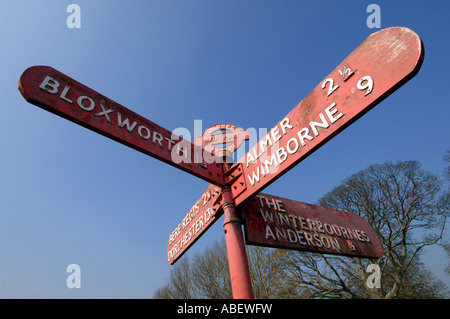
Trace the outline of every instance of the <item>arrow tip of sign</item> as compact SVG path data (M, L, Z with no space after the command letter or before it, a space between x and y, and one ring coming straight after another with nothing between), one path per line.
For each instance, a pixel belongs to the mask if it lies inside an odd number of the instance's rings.
M395 26L382 29L370 35L368 39L374 37L378 38L383 36L391 38L395 38L403 41L404 45L402 45L397 48L392 49L404 50L408 49L410 54L413 52L417 52L417 62L415 70L417 74L422 64L424 57L424 44L422 40L418 34L410 28L402 26ZM416 47L412 47L415 43ZM407 48L406 45L410 44ZM411 50L414 49L414 51Z
M20 92L26 101L29 101L30 99L29 95L27 91L27 87L25 83L27 83L27 79L29 79L33 77L35 77L36 74L41 73L46 69L54 69L49 66L39 65L35 66L31 66L24 70L19 79L18 84L18 88Z

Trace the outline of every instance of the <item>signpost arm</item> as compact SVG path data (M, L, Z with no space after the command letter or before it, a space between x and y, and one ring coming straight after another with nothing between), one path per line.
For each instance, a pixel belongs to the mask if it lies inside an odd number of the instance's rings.
M223 225L226 239L227 250L230 274L233 296L234 299L253 299L254 297L250 277L248 263L242 231L242 222L239 217L232 197L230 186L224 186L222 189L222 194L223 202L222 206L225 216ZM224 168L225 170L229 168L229 164L224 163Z

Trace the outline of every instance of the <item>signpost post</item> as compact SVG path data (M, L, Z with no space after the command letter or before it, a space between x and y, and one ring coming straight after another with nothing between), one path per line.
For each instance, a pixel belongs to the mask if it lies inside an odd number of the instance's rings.
M222 205L225 217L223 225L226 241L230 275L233 298L238 299L253 299L254 297L251 282L245 246L242 233L242 221L238 214L234 201L233 202L231 191L229 186L224 186L222 189L223 201Z
M232 222L237 219L233 217L229 217L230 214L235 216L236 214L232 204L231 192L229 186L221 190L213 185L210 185L172 233L169 237L168 247L167 251L169 264L174 264L195 242L199 237L221 217L224 212L227 220ZM215 156L220 156L224 164L224 170L227 171L232 160L232 153L241 145L243 141L249 138L248 132L233 125L228 123L220 123L207 128L201 137L195 137L195 143L198 147L202 147Z
M248 137L248 133L230 124L222 123L207 129L201 138L196 140L196 146L50 67L39 66L26 69L19 81L19 90L27 101L60 116L210 182L211 184L184 217L169 237L167 256L169 264L175 263L223 213L233 294L234 298L253 298L247 260L241 227L243 217L245 224L247 243L251 244L357 257L378 258L384 253L381 243L372 227L359 216L331 209L258 193L359 118L418 73L424 57L422 40L411 30L400 26L381 30L371 35L359 46L240 160L230 168L224 157L230 158L230 154Z

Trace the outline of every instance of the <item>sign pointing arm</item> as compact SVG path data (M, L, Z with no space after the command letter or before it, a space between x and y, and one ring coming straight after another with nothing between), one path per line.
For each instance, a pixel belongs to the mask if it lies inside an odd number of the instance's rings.
M358 215L270 195L260 193L239 207L241 215L244 220L246 239L247 244L259 245L263 246L348 256L354 257L377 258L381 257L384 251L381 241L377 233L367 221Z
M242 158L238 161L242 171L242 177L233 180L231 189L237 206L266 187L319 148L359 118L418 73L423 60L423 44L418 35L411 30L403 27L393 27L381 30L371 35L360 45L331 73ZM226 178L230 176L231 169Z
M223 210L221 206L221 199L220 188L210 185L183 218L182 220L170 235L167 248L167 257L168 263L172 265L200 238L202 234L206 232L223 214Z
M213 184L221 186L224 182L222 165L221 160L213 156L207 152L156 124L89 88L60 72L48 66L33 66L24 71L19 80L19 89L24 98L29 102L46 110L137 150L205 180Z

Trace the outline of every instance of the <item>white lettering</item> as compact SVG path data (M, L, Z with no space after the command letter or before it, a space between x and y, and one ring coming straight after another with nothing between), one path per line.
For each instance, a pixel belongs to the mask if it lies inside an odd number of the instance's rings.
M269 221L271 223L273 223L273 213L270 212L270 214L267 210L263 210L261 207L260 210L261 215L266 223Z
M175 143L176 142L166 137L165 138L168 142L168 151L171 151L172 147ZM155 136L157 134L158 136L162 136L158 133L154 132L153 141L154 144L155 142L155 138L156 140ZM158 142L161 147L162 147L161 140L158 139Z
M43 90L48 92L52 94L54 94L58 92L59 82L49 76L46 76L46 77L42 83L40 84L39 88L43 89ZM50 85L51 89L47 88L48 85L49 87Z
M93 110L95 106L95 102L89 97L85 96L80 96L79 98L78 96L77 102L78 106L82 109L86 111L91 111ZM89 106L86 106L83 102L84 100L88 100L89 102Z
M268 133L265 137L265 140L263 139L259 142L261 154L259 155L258 155L257 159L262 154L265 153L268 145L272 146L272 142ZM264 149L264 144L267 147L265 148Z
M130 127L129 119L127 118L123 121L122 122L122 117L121 113L117 113L118 123L119 127L122 128L125 126L126 126L126 129L131 133L137 124L137 123L135 120L131 126Z
M290 155L296 153L299 147L299 145L298 140L294 137L289 140L286 145L287 151ZM291 147L291 143L294 142L294 146L293 150Z
M248 178L251 185L254 186L255 182L259 182L260 180L260 166L258 166L255 174L255 171L252 172L252 176L248 175Z
M67 98L66 95L68 92L70 88L71 87L66 86L65 87L62 92L60 96L60 98L70 103L73 103L73 101Z
M279 135L278 126L277 126L273 128L272 127L271 132L273 142L276 142L281 139L281 135Z
M290 123L289 118L284 118L277 127L272 128L269 134L266 134L246 155L246 165L248 168L251 163L258 164L252 174L248 174L248 179L253 187L255 183L260 181L260 175L272 174L276 173L278 167L288 159L289 155L296 154L299 150L300 146L306 147L306 140L311 141L320 134L320 129L326 129L330 127L330 123L332 124L341 118L344 114L336 108L336 103L332 103L331 105L325 108L324 112L318 114L319 121L310 121L308 127L303 127L297 132L297 136L291 138L282 146L275 149L274 145L282 139L279 128L280 127L283 134L287 134L287 129L295 128ZM271 156L267 155L258 160L259 157L269 152ZM257 153L258 145L260 153ZM314 135L310 134L311 130Z
M105 107L102 102L100 102L100 106L102 110L102 112L95 113L95 116L105 116L106 120L111 123L110 117L109 117L108 113L114 112L115 111L111 109L105 110Z
M273 240L276 240L275 236L269 225L266 225L266 229L265 238L267 239L269 236L273 238Z
M266 201L267 206L270 210L271 206L276 210L276 203L274 199L273 198L271 199L266 197L265 199Z
M289 124L289 118L286 118L282 120L280 125L284 136L287 132L286 131L286 128L292 129L293 127L293 126Z
M343 113L341 112L335 117L332 115L339 111L336 109L332 110L330 110L336 106L336 104L334 101L330 106L325 109L325 112L330 120L332 124L336 122L337 120L343 116Z
M145 139L149 139L151 134L150 130L146 127L142 125L138 127L138 133L141 138ZM146 131L146 134L143 134L142 130Z
M307 143L303 140L306 138L309 140L313 140L313 137L309 135L309 130L306 126L305 128L302 128L297 134L299 138L302 145L303 146L307 145L305 144Z
M250 165L248 164L255 161L253 158L253 157L249 151L247 154L247 161L246 159L247 163L247 167Z
M153 143L158 142L158 144L161 146L159 147L163 147L162 142L163 138L162 135L154 131L152 141ZM168 150L171 151L171 146L172 146L170 142L169 142L168 146ZM171 140L170 141L172 141L174 145L175 143L175 142Z
M324 116L321 112L319 115L319 116L322 121L323 122L316 122L312 121L311 120L310 125L316 137L317 135L318 137L319 133L316 127L327 128L329 127L329 125Z
M271 166L275 165L275 167L278 167L279 165L279 163L278 163L275 155L277 154L272 154L272 157L271 155L270 160L265 160L264 163L266 171L266 174L270 173L270 170L269 165Z
M278 152L276 152L279 164L283 163L288 157L288 155L283 147L281 147L276 151Z

